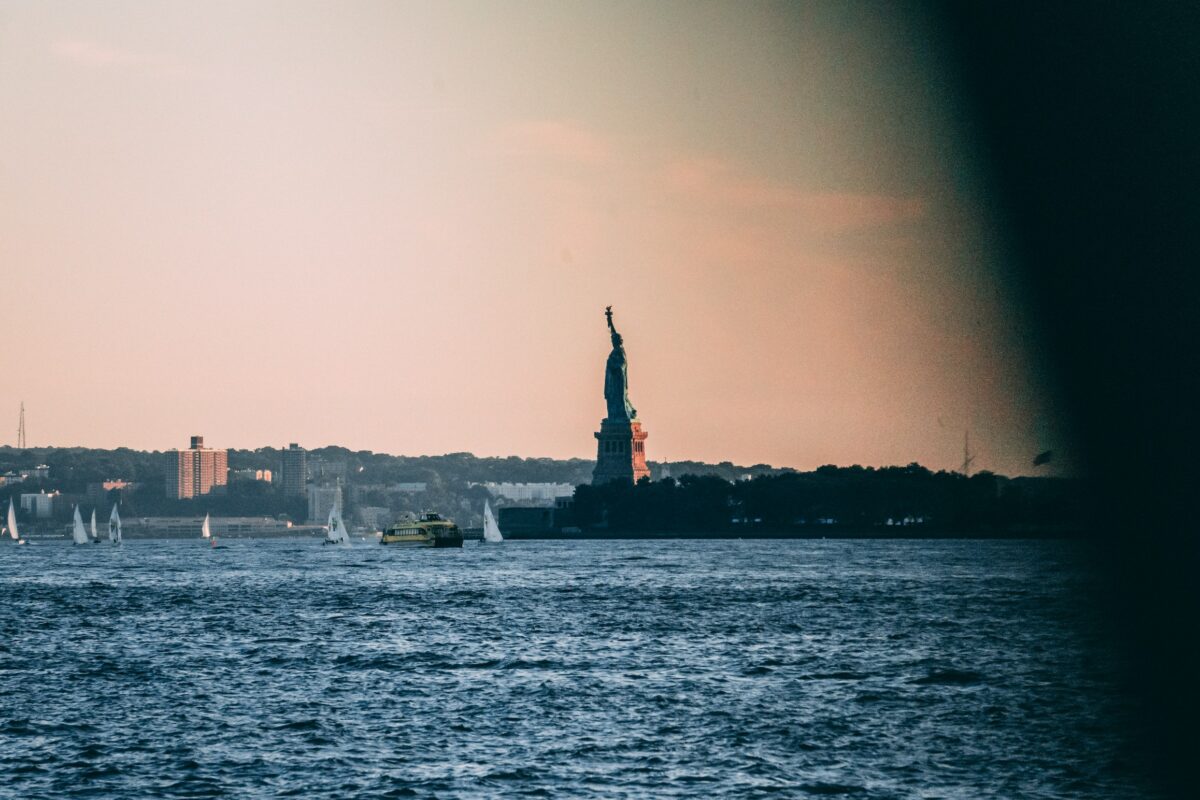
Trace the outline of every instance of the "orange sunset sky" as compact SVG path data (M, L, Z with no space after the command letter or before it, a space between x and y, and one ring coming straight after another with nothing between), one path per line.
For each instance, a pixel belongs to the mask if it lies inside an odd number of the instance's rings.
M1027 474L1039 450L1069 451L1014 284L963 104L923 21L876 6L683 3L206 2L11 2L0 6L0 275L4 287L0 443L12 444L23 399L31 444L178 448L195 432L217 447L337 444L392 453L593 457L609 343L602 309L611 303L628 351L632 400L647 428L650 461L690 459L812 468L825 463L957 468L968 427L980 469Z

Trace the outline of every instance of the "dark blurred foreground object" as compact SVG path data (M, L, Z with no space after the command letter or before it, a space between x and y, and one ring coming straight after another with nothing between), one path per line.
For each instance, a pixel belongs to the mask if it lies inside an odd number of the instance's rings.
M1142 692L1148 728L1133 733L1152 743L1159 773L1173 795L1190 796L1200 720L1198 663L1200 567L1195 520L1200 510L1197 373L1197 275L1200 263L1200 3L1147 4L949 3L938 7L937 23L965 92L978 150L985 158L1015 264L1027 286L1029 307L1042 324L1041 336L1094 488L1094 513L1105 537L1111 591L1102 599L1129 648L1131 691Z

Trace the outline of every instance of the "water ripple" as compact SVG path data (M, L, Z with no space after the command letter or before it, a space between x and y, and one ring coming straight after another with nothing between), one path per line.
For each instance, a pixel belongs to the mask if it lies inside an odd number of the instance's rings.
M1076 593L1092 583L1075 544L1012 542L515 542L448 552L369 547L327 548L307 542L231 540L218 552L194 542L127 542L122 548L57 545L0 549L0 795L26 798L389 797L662 797L1039 798L1152 796L1122 725L1135 712L1117 689L1116 666L1103 648L1103 627Z

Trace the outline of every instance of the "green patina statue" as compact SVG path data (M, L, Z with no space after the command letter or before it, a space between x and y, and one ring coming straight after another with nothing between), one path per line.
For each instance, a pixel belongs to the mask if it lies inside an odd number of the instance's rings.
M627 362L622 338L613 325L612 307L607 305L605 313L612 340L612 350L607 360L604 391L607 408L608 419L618 421L636 420L637 414L628 397L628 385Z

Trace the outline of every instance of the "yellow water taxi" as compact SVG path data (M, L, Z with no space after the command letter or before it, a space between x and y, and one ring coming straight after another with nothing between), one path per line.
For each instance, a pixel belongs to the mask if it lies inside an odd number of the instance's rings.
M382 534L381 543L385 545L391 544L430 547L463 547L463 534L454 521L446 519L435 513L423 513L418 520L399 521L387 527Z

